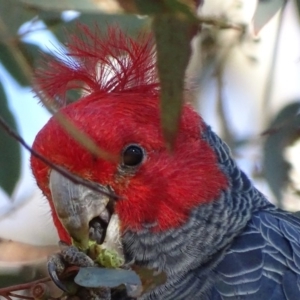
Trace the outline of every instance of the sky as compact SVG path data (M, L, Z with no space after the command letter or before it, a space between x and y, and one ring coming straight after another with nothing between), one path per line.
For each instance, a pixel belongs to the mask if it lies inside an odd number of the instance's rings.
M37 133L49 119L51 115L43 106L30 87L21 87L10 75L0 63L0 79L5 89L8 99L9 106L16 119L20 135L24 138L28 145L32 144ZM44 30L45 26L43 22L34 20L34 22L28 22L21 26L18 33L30 32L24 35L23 41L36 44L45 52L56 52L59 45L61 48L61 45L50 31ZM29 166L29 159L30 155L28 151L22 148L22 170L21 176L23 180L18 188L18 192L14 197L17 201L21 200L35 189L35 185ZM77 16L79 13L72 11L67 11L62 13L62 18L64 21L68 21Z
M22 163L20 179L10 200L0 189L0 237L35 244L55 244L57 240L57 235L54 229L51 218L50 211L47 201L41 194L36 185L30 169L30 155L28 151L21 147ZM0 64L0 79L7 95L9 106L16 119L19 133L28 145L32 145L35 137L38 132L50 118L50 113L46 110L35 96L31 87L21 87ZM45 50L49 50L54 49L56 42L52 34L42 31L38 31L27 36L26 39L29 42L36 42ZM44 232L48 232L47 236Z

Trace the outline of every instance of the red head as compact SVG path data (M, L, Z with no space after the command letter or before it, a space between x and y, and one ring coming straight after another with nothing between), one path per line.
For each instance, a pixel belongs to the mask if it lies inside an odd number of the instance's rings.
M202 132L206 130L206 125L193 109L188 105L184 106L173 154L168 152L163 139L160 126L159 97L159 87L156 73L152 37L144 36L136 41L129 38L117 28L110 28L106 37L100 37L97 31L94 35L84 26L80 26L84 39L72 36L68 45L68 54L64 59L47 61L47 66L37 71L37 86L43 94L50 96L64 106L60 111L93 140L101 148L120 157L120 162L109 162L93 155L66 133L66 132L53 117L38 134L32 148L53 162L88 180L110 186L122 199L117 201L115 209L120 218L123 230L130 229L134 231L140 229L145 223L155 223L153 231L162 231L179 226L185 221L194 207L214 200L227 185L226 177L218 167L216 155L202 136ZM32 156L32 168L38 184L51 203L51 196L49 188L49 167ZM126 158L124 153L129 145L136 145L142 152L142 160L138 165L126 166ZM65 106L65 95L68 89L82 87L89 94L75 103ZM66 239L65 231L59 223L54 210L53 216L61 238Z

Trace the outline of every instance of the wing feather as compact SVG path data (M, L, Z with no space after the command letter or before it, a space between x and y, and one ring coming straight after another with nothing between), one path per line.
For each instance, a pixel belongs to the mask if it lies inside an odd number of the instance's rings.
M234 241L224 258L215 270L218 279L212 295L218 295L223 299L241 299L246 300L267 298L269 300L293 300L300 299L300 220L292 215L278 210L279 211L263 211L255 213L245 229ZM212 299L220 299L214 296Z

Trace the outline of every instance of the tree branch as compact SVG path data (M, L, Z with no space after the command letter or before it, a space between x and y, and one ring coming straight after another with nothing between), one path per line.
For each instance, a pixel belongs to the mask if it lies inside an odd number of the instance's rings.
M108 191L102 189L97 183L95 183L85 180L80 177L76 175L71 173L64 168L55 164L54 163L50 161L42 155L31 148L18 133L13 130L4 120L0 115L0 127L2 127L10 136L16 140L26 149L34 156L39 159L44 163L71 181L76 184L80 184L109 197L113 198L114 199L120 199L120 197L114 193L112 192L106 192Z

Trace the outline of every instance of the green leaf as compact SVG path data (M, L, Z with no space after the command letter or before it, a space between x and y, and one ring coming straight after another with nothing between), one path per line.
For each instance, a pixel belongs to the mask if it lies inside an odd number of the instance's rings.
M30 79L27 75L23 68L20 66L17 55L18 56L14 51L11 51L11 48L5 44L0 42L0 60L3 65L6 69L14 78L21 86L28 86L30 83Z
M16 183L19 179L21 166L21 151L19 143L9 136L1 127L0 130L0 185L8 194L12 194ZM17 126L13 115L9 110L5 93L3 87L0 82L0 97L1 117L9 124L12 129L16 130Z
M46 29L51 29L48 27L56 26L60 26L64 24L64 22L62 18L62 14L61 12L51 11L40 11L38 14L38 18L44 22L47 26L48 28Z
M41 276L41 274L35 265L21 265L18 267L13 266L11 267L1 266L0 269L0 288L10 287L14 285L21 284L23 284L37 279L37 278Z
M279 9L283 8L286 3L286 0L269 0L265 1L259 1L257 5L256 11L253 18L254 30L257 33L261 30L264 25L279 11Z
M132 13L136 13L144 15L152 15L170 13L180 15L184 15L192 20L196 21L197 19L196 12L197 8L200 4L199 1L189 0L163 0L159 1L147 0L136 0L126 1L118 0L119 4L128 12Z
M32 7L44 10L53 10L60 11L71 10L75 10L85 12L87 12L104 11L109 10L108 4L104 2L106 1L84 0L49 0L19 0L20 3L28 5Z
M0 40L12 38L17 36L17 32L21 25L35 17L37 14L37 10L23 5L17 0L0 0L0 21L1 25L0 30Z
M19 275L20 274L1 274L0 272L0 288L10 287L11 286L19 284L23 284L24 282L24 277Z
M296 4L298 9L298 13L300 16L300 0L296 0Z
M5 0L0 0L0 61L20 85L25 86L30 85L31 72L33 59L29 59L29 54L32 53L31 58L38 53L37 52L33 53L33 48L38 48L35 46L27 45L22 43L18 34L18 30L23 23L29 21L37 15L38 11L27 6L22 5L16 0L7 1Z
M76 25L78 22L83 23L87 25L92 28L96 25L104 32L107 30L107 27L113 24L116 24L126 31L130 35L135 36L144 28L149 24L149 18L139 18L134 15L119 15L97 14L93 14L83 13L78 17L69 22L65 23L61 26L57 26L49 28L62 43L66 43L68 33L74 33L76 30Z
M36 44L22 42L22 43L19 44L18 47L22 54L24 58L27 62L29 66L33 69L37 59L38 58L41 56L41 52L42 52L39 46L35 45Z
M183 92L185 73L189 60L191 52L190 42L193 36L196 32L196 23L192 22L188 19L174 14L161 14L154 17L153 23L152 27L156 38L157 57L157 63L158 71L161 87L161 94L160 98L161 108L161 120L163 132L167 147L171 150L173 147L177 134L184 96Z
M141 14L153 14L160 13L164 10L165 6L165 5L164 1L160 1L144 0L135 0L134 2L136 6L136 7Z
M288 173L290 168L289 164L285 161L283 153L286 147L292 143L298 135L300 123L300 116L298 112L300 108L300 102L297 102L290 104L282 109L271 123L268 130L264 134L268 135L265 141L263 150L264 156L263 165L265 178L268 182L270 187L277 199L279 206L282 206L282 191L288 181Z
M21 86L27 86L31 84L31 73L36 60L40 55L41 51L39 47L35 45L30 43L20 42L15 43L13 47L4 44L0 42L0 60L1 62L7 70Z
M22 5L16 0L7 1L5 0L0 0L0 60L3 65L7 69L20 85L25 86L30 84L31 71L31 67L30 65L24 56L21 47L22 43L18 34L18 30L22 24L30 20L38 14L37 10L29 8L30 7Z

